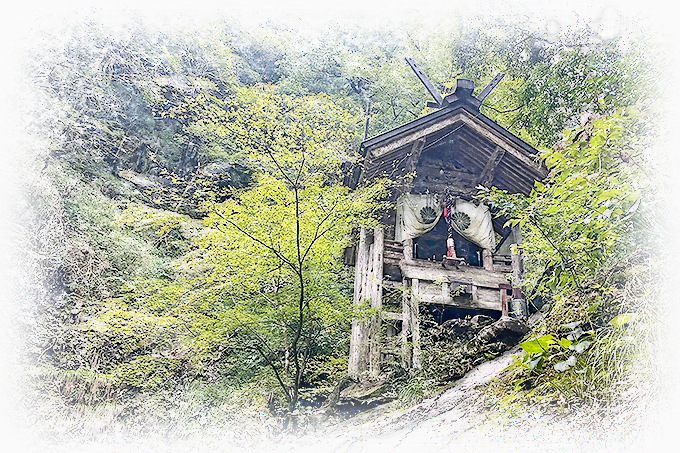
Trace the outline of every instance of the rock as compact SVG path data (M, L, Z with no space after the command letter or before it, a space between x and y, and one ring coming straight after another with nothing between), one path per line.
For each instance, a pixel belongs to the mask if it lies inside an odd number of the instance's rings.
M475 344L479 346L491 343L502 342L508 345L514 345L529 331L529 327L525 322L507 317L503 317L494 323L482 329L473 340Z
M325 408L331 408L335 406L338 402L340 398L341 391L355 381L348 376L343 376L334 387L327 399L322 406Z
M324 408L325 412L339 415L343 417L350 417L364 411L392 401L396 398L387 394L390 388L389 384L383 380L378 382L362 382L351 384L340 392L340 396L337 402L331 407Z
M457 319L446 320L440 327L441 331L449 335L455 334L457 336L467 332L472 326L471 320L465 319Z
M491 324L494 322L494 318L491 317L486 315L482 315L480 314L481 315L476 315L471 318L471 323L473 328L482 328Z
M379 382L375 383L367 382L363 383L357 383L350 385L340 392L341 398L346 399L364 400L371 399L378 397L385 391L385 382Z

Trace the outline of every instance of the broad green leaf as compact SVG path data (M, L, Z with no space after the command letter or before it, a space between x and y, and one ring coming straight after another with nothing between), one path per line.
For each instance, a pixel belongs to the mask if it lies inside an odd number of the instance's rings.
M637 313L625 313L619 315L612 319L609 323L614 326L620 328L627 324L628 324L636 320L637 316Z
M541 337L540 337L520 343L520 347L528 353L538 353L543 352L548 350L550 346L558 343L553 335L546 335Z

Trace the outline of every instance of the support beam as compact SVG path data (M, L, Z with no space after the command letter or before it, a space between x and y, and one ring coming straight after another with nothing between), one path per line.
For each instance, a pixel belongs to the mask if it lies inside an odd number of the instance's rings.
M487 162L484 168L475 182L474 186L480 185L488 185L493 179L494 173L496 169L503 157L505 153L505 149L499 146L497 146Z
M409 336L411 329L410 291L408 279L403 279L402 308L402 321L401 344L402 350L401 359L402 367L406 369L411 368L411 349L409 345Z
M482 253L483 267L486 271L490 271L492 272L494 271L493 264L493 255L491 250L487 249L483 249Z
M419 290L419 279L412 279L412 294L410 300L411 330L413 350L412 357L412 367L418 369L422 368L422 354L420 342L419 321L418 317L419 313L419 300L418 296Z
M523 277L523 266L521 253L517 244L511 244L510 248L511 250L511 260L513 280L513 286L521 286L521 282Z
M501 317L508 317L508 296L507 291L512 289L512 284L499 284L500 291L501 305Z
M513 298L518 299L522 299L523 295L521 287L522 287L524 274L523 264L523 260L520 249L517 244L511 244L511 252L513 283Z
M348 373L351 378L358 379L359 375L368 369L369 341L369 327L367 322L356 318L352 320L352 329L350 345L350 353L348 361ZM368 269L369 259L366 228L362 226L360 230L360 238L356 253L355 270L354 308L359 309L363 308L365 293L365 283Z
M444 104L444 100L439 92L430 81L422 70L415 62L411 57L405 57L406 62L407 62L416 75L426 88L435 101L438 107L440 107Z
M374 241L371 247L371 257L372 267L369 279L370 279L371 308L379 311L382 308L382 291L383 269L384 241L384 232L383 228L379 227L374 229ZM370 374L372 378L378 378L380 371L381 339L381 318L379 312L372 315L370 330L370 341L369 364Z
M500 73L496 75L482 91L477 97L478 101L483 101L488 95L498 84L504 76L506 74Z
M413 239L409 238L410 239L405 239L403 242L403 250L404 260L407 261L413 261L414 257L414 254Z

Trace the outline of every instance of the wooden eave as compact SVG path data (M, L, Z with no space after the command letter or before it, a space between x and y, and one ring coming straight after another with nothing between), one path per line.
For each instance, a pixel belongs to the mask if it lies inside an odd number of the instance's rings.
M492 185L514 193L529 193L534 181L544 179L548 170L536 159L538 151L479 112L475 106L465 102L457 102L404 125L364 141L361 146L365 152L364 164L356 183L382 175L392 178L398 178L404 175L407 161L411 156L413 144L419 141L425 142L425 147L446 145L446 141L438 142L442 138L436 138L438 133L451 129L443 135L448 141L457 140L476 152L464 156L465 166L469 171L479 172L481 176L488 176ZM498 159L492 166L487 165L494 156ZM466 174L460 173L460 177L465 179Z

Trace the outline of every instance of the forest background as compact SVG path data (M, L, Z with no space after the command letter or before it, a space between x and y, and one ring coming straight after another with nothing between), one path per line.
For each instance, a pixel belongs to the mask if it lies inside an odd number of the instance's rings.
M111 44L107 68L79 66L99 43L106 48L109 32L95 23L76 25L72 35L49 32L39 48L29 47L33 60L6 58L31 67L31 76L2 99L25 113L2 122L27 132L26 117L43 141L23 137L10 148L31 150L23 163L41 173L41 182L3 177L9 202L21 199L15 188L33 184L35 222L61 221L62 238L53 236L56 230L20 240L43 240L43 244L11 244L7 256L52 280L53 288L37 289L24 281L21 291L31 286L34 299L10 306L5 332L13 333L5 350L13 351L19 337L34 343L7 363L39 361L33 376L38 385L24 397L43 408L43 424L56 423L64 411L118 398L134 418L165 404L173 406L177 384L185 390L187 415L202 417L201 409L234 396L233 387L266 386L267 392L238 392L238 397L257 405L280 388L257 347L223 359L235 324L217 323L210 314L224 307L218 293L233 289L234 282L216 277L226 272L213 257L191 257L184 265L212 269L215 286L186 307L175 303L195 283L185 274L179 282L177 262L187 251L206 250L221 237L192 237L192 219L202 217L201 202L184 199L195 175L191 167L207 169L199 178L205 193L228 200L214 174L231 178L228 192L248 187L250 175L277 172L278 161L314 175L314 165L325 166L332 155L338 171L344 160L351 160L361 138L367 100L371 98L370 136L422 114L426 95L401 59L403 51L415 52L416 58L441 89L449 89L455 76L471 77L479 88L501 69L507 71L506 84L496 90L486 114L538 148L550 148L566 130L577 128L586 104L607 102L600 113L614 114L641 101L654 112L664 112L673 98L672 84L659 83L659 64L643 58L647 49L662 61L668 57L653 36L631 41L639 56L626 64L651 65L631 72L611 73L588 88L595 97L582 100L583 79L561 79L588 58L550 62L550 51L565 45L564 39L580 39L584 23L552 41L512 23L504 29L508 38L506 55L471 15L469 29L460 21L438 21L436 27L418 15L405 36L378 22L368 31L356 25L355 52L341 52L343 25L309 39L271 21L264 27L230 25L231 45L223 45L219 26L200 36L188 28L176 35L168 32L162 56L153 39L164 34L140 24L119 27L127 37ZM331 349L315 351L324 359L310 368L326 387L342 372L347 326L320 342ZM334 290L334 298L317 301L322 308L345 307L322 321L324 333L348 316L347 287L327 284L329 277L320 271L324 295ZM63 335L76 323L91 331L87 342L77 336L58 353L52 350L54 340L71 341ZM669 185L674 163L662 170L657 162L653 166L664 186L663 195L672 198L676 187ZM252 145L274 127L272 119L282 119L289 129L274 141ZM302 163L285 151L296 148L317 152L318 161ZM294 119L303 116L319 134L306 142L309 130L297 131ZM52 305L61 285L69 288L61 306L35 306L36 299ZM367 211L357 204L341 222L353 224ZM150 73L147 52L164 61L165 70ZM603 68L619 58L599 42ZM276 201L254 193L257 213ZM241 262L240 274L252 274L262 262ZM319 256L336 254L342 244L328 242ZM15 168L16 154L3 153L3 168ZM279 187L280 179L258 180L269 192ZM62 265L67 264L82 272L64 280ZM671 150L659 145L654 152L673 163ZM214 111L225 98L240 109ZM532 85L520 82L522 76L538 68ZM47 255L36 269L29 252ZM53 60L65 47L74 53L64 60ZM120 413L109 405L102 417L119 417ZM29 84L49 89L33 97ZM104 346L121 339L109 358ZM50 64L62 71L56 79L49 76ZM125 206L108 201L117 196L126 200ZM540 22L541 32L550 32L549 22ZM598 98L605 90L613 90L609 99ZM26 273L21 266L4 274ZM159 329L148 345L149 330ZM329 204L344 200L338 192ZM538 51L536 41L549 42ZM83 253L100 257L91 262ZM120 145L111 152L109 141ZM172 173L180 164L186 171ZM622 38L615 33L607 42ZM19 384L10 378L8 388ZM253 114L258 130L252 131ZM10 130L4 137L18 137ZM550 104L561 97L562 105Z

